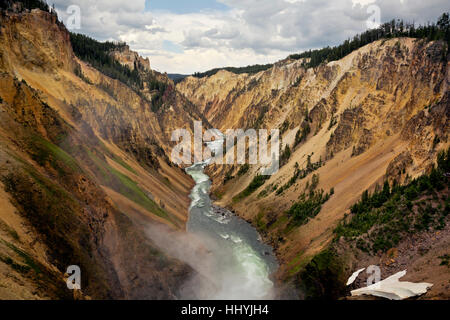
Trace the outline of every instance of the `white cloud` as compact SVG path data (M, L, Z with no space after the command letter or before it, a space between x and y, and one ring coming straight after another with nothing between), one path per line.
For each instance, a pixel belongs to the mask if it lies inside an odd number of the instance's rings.
M82 14L81 31L100 40L113 39L127 41L133 49L150 58L152 67L161 71L187 73L225 66L241 66L250 64L274 62L292 53L328 45L334 45L366 29L367 5L374 3L381 8L381 20L385 21L397 17L424 23L428 21L434 21L441 13L450 9L449 0L432 0L428 1L416 0L219 0L231 9L227 11L207 11L196 13L176 14L165 11L145 12L145 0L122 1L116 0L103 0L99 1L87 0L53 0L63 19L65 8L72 4L80 5ZM169 42L183 49L178 52L168 51L164 44Z

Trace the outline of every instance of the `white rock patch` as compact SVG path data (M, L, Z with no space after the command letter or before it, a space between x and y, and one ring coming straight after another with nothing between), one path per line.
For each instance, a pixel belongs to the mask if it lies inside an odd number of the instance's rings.
M367 295L371 295L385 298L393 300L400 300L424 294L427 290L433 286L433 284L427 283L415 283L404 281L399 281L406 273L406 269L393 275L381 281L366 287L350 291L352 296Z
M358 270L351 275L348 280L346 284L347 286L352 284L356 279L361 272L365 270L365 268L362 268Z

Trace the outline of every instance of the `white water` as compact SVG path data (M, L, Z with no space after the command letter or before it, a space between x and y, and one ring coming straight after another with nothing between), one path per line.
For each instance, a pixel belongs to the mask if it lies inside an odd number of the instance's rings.
M202 239L206 239L203 244L212 256L214 272L209 279L213 278L213 290L199 291L197 297L204 299L270 299L274 297L273 283L270 279L270 274L276 270L277 263L270 247L260 242L258 234L254 228L246 222L228 211L224 214L213 211L209 194L211 184L209 178L204 172L204 168L209 161L193 165L185 170L196 182L190 196L192 200L190 207L190 214L187 226L188 232L198 236ZM218 140L209 144L211 151L222 141Z

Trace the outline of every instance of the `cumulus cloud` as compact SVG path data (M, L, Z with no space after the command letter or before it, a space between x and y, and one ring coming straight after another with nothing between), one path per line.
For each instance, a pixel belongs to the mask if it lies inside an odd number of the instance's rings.
M367 5L377 5L380 9L382 22L395 18L401 18L418 23L425 23L435 20L442 12L450 10L450 5L447 0L247 0L217 0L227 6L227 10L210 10L193 13L173 13L169 11L145 11L145 0L126 1L108 0L54 0L58 13L63 19L67 18L66 8L73 3L81 7L81 32L100 40L119 40L128 42L133 49L150 58L152 67L160 71L187 73L225 66L242 66L250 64L274 62L296 52L331 45L335 45L367 28Z

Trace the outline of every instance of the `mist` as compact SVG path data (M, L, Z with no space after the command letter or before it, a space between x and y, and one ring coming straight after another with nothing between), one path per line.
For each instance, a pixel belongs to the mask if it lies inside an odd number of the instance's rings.
M213 206L209 197L209 192L211 183L208 176L203 172L204 163L199 163L185 170L197 182L190 194L191 202L186 232L170 230L167 226L151 224L146 227L146 234L162 251L175 258L188 264L196 272L180 286L179 292L175 295L180 299L207 299L228 300L232 299L245 300L273 299L277 296L274 283L271 278L272 274L277 270L278 264L271 248L260 241L260 236L252 226L227 210Z
M206 234L175 231L164 225L148 224L145 229L146 234L154 243L157 247L168 255L189 265L194 271L184 283L180 285L179 291L175 294L181 300L193 299L208 300L227 300L236 299L240 300L253 299L272 299L276 296L273 284L267 277L267 281L261 281L261 274L252 274L258 271L253 268L251 263L236 260L236 255L229 246L222 246L213 238ZM244 252L243 257L251 257L250 252L245 252L247 246L243 245L240 249ZM247 267L247 270L242 270L242 267ZM227 259L229 263L222 263Z

